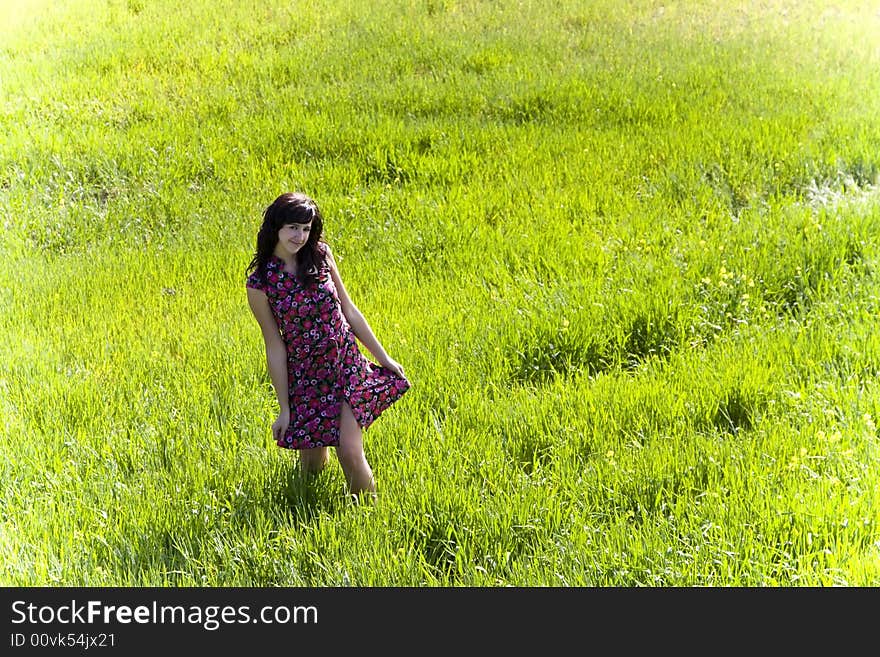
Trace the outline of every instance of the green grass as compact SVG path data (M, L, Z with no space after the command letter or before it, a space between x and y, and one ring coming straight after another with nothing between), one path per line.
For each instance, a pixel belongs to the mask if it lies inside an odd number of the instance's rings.
M880 582L880 413L877 250L880 215L880 13L864 2L610 2L407 1L337 2L104 0L0 4L0 569L3 585L877 586ZM319 201L347 289L391 355L404 365L414 387L364 434L379 486L378 505L351 505L337 461L310 482L268 436L275 409L259 330L246 305L244 276L263 209L279 192L303 190Z

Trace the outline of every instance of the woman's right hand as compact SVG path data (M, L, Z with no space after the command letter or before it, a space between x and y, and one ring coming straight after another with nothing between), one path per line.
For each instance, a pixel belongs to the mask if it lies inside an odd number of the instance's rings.
M276 442L280 441L284 436L290 423L290 410L281 410L271 427L273 437Z

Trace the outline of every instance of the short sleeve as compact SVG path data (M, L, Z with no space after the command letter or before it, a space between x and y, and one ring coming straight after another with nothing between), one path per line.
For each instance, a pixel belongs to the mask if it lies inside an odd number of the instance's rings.
M255 271L249 275L246 280L246 287L254 289L265 292L265 285L257 271Z

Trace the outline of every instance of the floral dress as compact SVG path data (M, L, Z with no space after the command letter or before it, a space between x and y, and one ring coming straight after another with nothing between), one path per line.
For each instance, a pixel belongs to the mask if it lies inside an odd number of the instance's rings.
M301 449L339 445L340 415L343 402L347 402L360 426L365 429L385 410L410 388L409 381L386 368L372 363L360 352L353 332L343 313L326 255L326 247L322 242L325 257L319 272L319 282L306 288L294 275L284 270L284 261L272 255L262 277L255 271L247 278L246 286L263 291L267 296L272 313L279 327L287 352L288 389L291 421L287 429L277 443L282 448Z

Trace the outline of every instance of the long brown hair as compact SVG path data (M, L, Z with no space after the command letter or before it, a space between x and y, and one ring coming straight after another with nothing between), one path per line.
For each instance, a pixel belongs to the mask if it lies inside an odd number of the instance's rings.
M322 240L323 217L316 203L307 195L297 192L288 192L280 195L264 211L262 224L257 235L255 253L245 273L257 272L260 278L264 278L266 266L278 242L278 232L284 226L290 224L306 224L311 222L311 229L306 243L296 254L297 276L304 285L310 286L318 281L320 268L324 264L325 256L318 243Z

